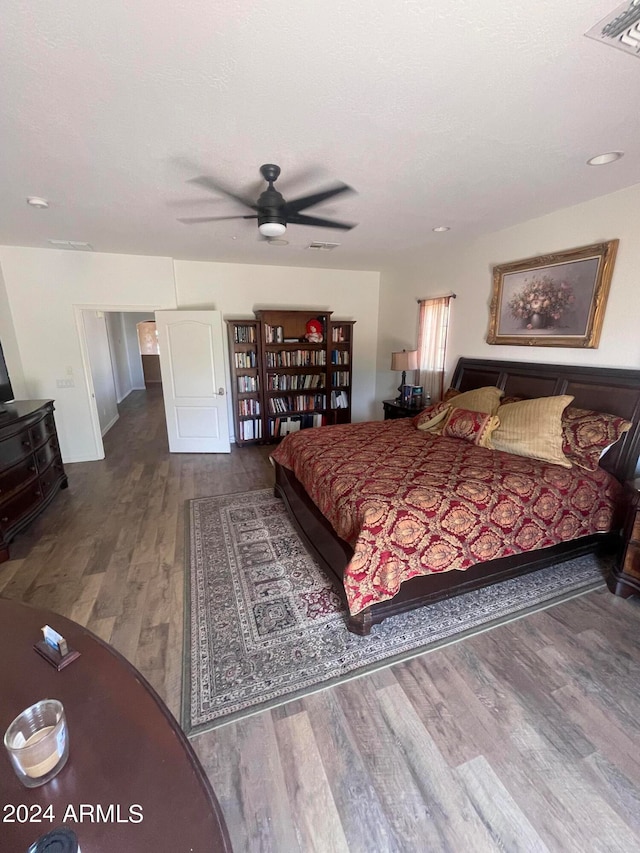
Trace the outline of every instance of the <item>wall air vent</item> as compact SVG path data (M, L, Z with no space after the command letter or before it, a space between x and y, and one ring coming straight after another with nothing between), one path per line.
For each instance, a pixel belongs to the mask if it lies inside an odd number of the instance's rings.
M307 245L307 249L313 250L324 251L331 251L342 244L336 243L315 241Z
M48 242L55 248L59 249L81 251L93 251L93 248L90 243L77 241L61 240L50 239Z
M597 40L640 58L640 0L632 0L618 6L606 17L584 34L588 37Z

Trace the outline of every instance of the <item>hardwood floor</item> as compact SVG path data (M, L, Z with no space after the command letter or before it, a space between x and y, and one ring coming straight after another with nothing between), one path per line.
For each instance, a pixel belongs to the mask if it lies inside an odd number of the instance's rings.
M193 741L224 810L235 851L322 851L430 851L509 851L640 851L640 602L598 591L399 665L201 735ZM0 594L45 606L85 624L125 654L145 675L179 717L182 655L184 501L189 498L272 486L269 448L234 448L230 455L169 455L160 394L134 392L120 407L121 418L105 438L106 460L66 466L71 488L59 494L44 515L12 544L10 561L0 565Z

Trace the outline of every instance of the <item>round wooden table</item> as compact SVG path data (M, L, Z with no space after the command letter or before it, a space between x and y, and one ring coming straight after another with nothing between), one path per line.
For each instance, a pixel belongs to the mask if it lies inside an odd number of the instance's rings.
M39 837L59 826L74 830L81 849L96 853L203 853L207 851L232 851L220 807L192 747L160 698L142 676L121 655L83 627L63 617L10 600L0 598L0 736L22 710L41 699L54 698L64 703L70 746L69 762L54 779L39 788L27 789L17 779L3 744L0 759L0 850L24 851ZM82 655L59 672L32 649L46 623L55 629Z

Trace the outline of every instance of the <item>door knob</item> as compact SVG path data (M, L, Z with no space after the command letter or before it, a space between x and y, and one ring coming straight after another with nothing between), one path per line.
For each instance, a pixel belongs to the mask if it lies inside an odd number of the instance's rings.
M224 396L225 392L225 389L222 387L221 386L218 390L218 395L220 396Z

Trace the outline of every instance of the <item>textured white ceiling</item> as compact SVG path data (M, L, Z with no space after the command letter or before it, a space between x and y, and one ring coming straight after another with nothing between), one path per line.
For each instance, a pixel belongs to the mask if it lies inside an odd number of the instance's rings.
M246 0L109 0L3 0L0 39L0 244L47 246L49 238L89 242L97 251L167 255L175 258L378 269L409 248L479 235L640 182L640 61L583 35L617 5L616 0L512 0L394 0L303 0L269 3ZM261 188L258 167L267 161L282 166L281 190L286 197L309 193L339 178L356 188L358 195L339 198L304 212L360 223L350 232L290 225L285 248L258 242L255 222L221 222L185 227L177 217L246 213L236 202L186 183L189 178L205 173L257 196ZM627 156L609 167L591 168L584 164L591 155L621 149ZM312 239L342 243L331 254L304 250ZM29 194L50 199L48 211L33 210L24 201ZM432 227L450 225L448 234L433 234Z

